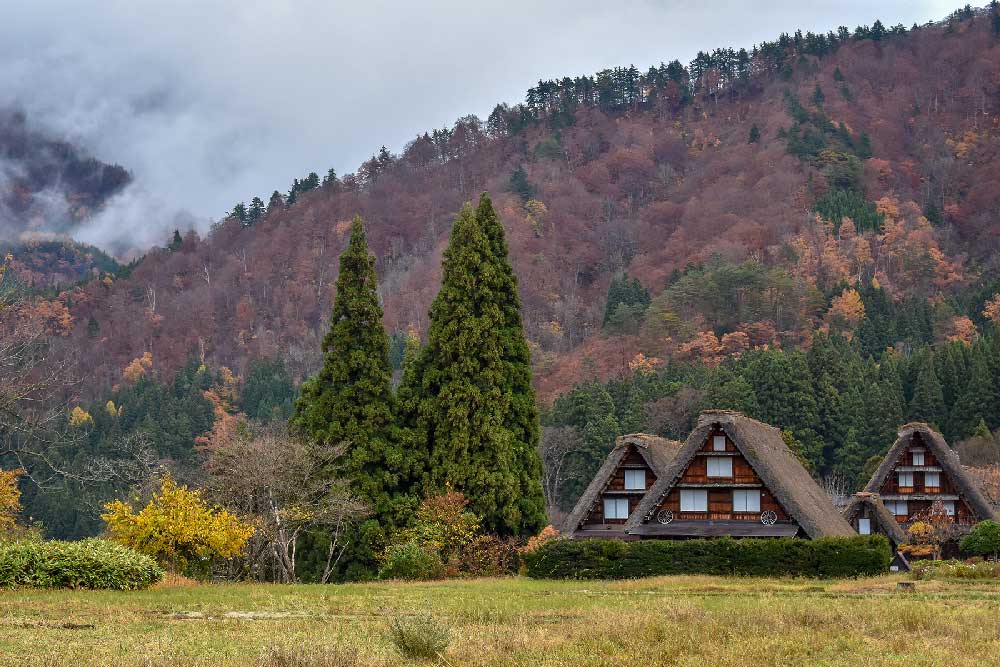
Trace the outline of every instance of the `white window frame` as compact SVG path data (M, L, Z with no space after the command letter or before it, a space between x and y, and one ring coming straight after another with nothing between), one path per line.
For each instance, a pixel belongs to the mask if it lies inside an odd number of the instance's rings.
M726 451L726 435L713 435L713 444L712 451Z
M707 489L680 489L680 512L708 512L708 493Z
M732 457L713 457L709 456L706 461L706 472L708 477L725 478L733 478L733 468ZM715 469L713 473L713 466ZM720 472L720 466L722 469Z
M760 504L761 494L759 489L734 489L732 492L732 504L733 512L752 513L760 513Z
M954 517L956 513L956 505L955 501L949 501L941 501L948 516Z
M868 518L858 518L858 533L861 535L871 535L871 520Z
M890 500L885 502L887 508L896 516L908 516L908 504L906 500Z
M925 465L925 452L921 451L911 451L912 461L912 465L917 466L921 466Z
M940 488L940 472L924 472L924 488L931 487ZM930 483L932 479L934 483Z
M624 486L625 490L646 490L646 469L624 469ZM638 476L639 486L636 485L636 476Z
M604 519L627 519L629 514L628 507L628 499L616 497L604 497Z
M897 485L900 487L913 487L914 485L913 472L907 471L897 471ZM908 483L904 483L904 480L908 480Z

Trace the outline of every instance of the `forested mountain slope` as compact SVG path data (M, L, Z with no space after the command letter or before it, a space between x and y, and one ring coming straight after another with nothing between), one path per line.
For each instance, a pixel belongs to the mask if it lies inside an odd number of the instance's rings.
M73 319L65 339L79 360L86 398L98 397L121 381L124 367L148 353L154 369L169 377L193 355L243 376L251 359L282 356L296 380L315 370L332 296L333 281L354 213L364 217L378 265L387 328L401 341L408 328L425 333L427 308L439 284L441 250L458 207L485 189L493 194L503 219L519 281L540 392L544 399L588 376L606 376L663 358L717 358L758 346L807 346L817 328L855 334L864 324L863 306L873 290L893 304L923 304L933 339L970 338L987 326L982 310L996 290L1000 204L1000 24L988 11L957 14L938 25L887 29L881 24L822 35L786 35L749 53L722 49L701 55L687 67L674 62L643 73L631 67L587 77L538 83L522 106L499 106L486 122L467 116L448 129L420 136L396 156L383 149L353 175L298 180L290 193L242 206L203 239L192 233L148 254L125 278L93 282L60 295Z

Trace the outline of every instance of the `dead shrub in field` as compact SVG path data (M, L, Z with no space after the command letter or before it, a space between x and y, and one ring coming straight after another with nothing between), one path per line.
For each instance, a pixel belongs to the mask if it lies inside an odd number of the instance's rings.
M395 618L390 625L390 637L392 642L404 656L413 659L429 659L440 657L450 642L450 629L442 622L428 615L409 618Z

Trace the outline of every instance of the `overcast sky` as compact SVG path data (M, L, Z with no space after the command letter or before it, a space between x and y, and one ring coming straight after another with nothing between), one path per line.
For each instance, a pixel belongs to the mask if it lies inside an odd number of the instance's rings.
M688 63L696 52L722 46L746 47L796 29L823 31L881 20L888 25L941 19L959 4L934 0L851 1L696 2L665 0L542 0L481 3L448 1L228 0L2 0L4 21L0 22L0 105L18 104L37 120L79 142L102 159L124 165L136 175L136 183L84 237L101 244L123 236L144 243L158 242L178 211L190 211L202 227L239 201L287 189L293 178L335 167L340 174L354 170L383 143L396 153L419 132L451 124L458 117L472 112L485 118L497 101L519 102L537 79L591 73L605 67L632 63L640 68L677 58Z

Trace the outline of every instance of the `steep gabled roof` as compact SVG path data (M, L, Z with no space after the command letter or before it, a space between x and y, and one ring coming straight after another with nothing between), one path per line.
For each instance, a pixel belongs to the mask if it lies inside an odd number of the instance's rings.
M900 427L896 441L889 451L865 488L865 492L878 493L900 457L910 444L915 434L920 434L922 442L933 453L939 464L951 481L958 487L959 491L979 520L989 519L1000 520L995 509L989 503L979 488L963 469L957 453L952 450L941 434L933 429L927 423L913 422Z
M628 451L629 445L633 445L658 479L681 447L680 442L642 433L637 433L616 437L615 445L576 504L564 523L562 533L567 537L571 537L588 515L600 495L610 483L615 472L621 464Z
M878 494L869 492L860 492L853 495L843 511L843 515L846 521L853 526L853 521L863 507L867 506L878 525L894 544L899 545L907 543L907 536L893 514L888 511Z
M814 538L831 535L851 535L856 534L835 508L829 498L816 483L784 442L778 429L747 417L738 412L710 410L702 413L695 428L666 471L660 476L625 525L626 533L648 521L655 509L676 483L717 425L726 433L788 514L794 519L809 537Z

